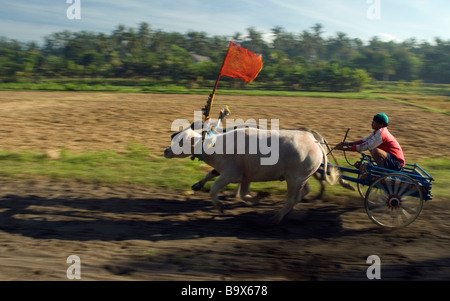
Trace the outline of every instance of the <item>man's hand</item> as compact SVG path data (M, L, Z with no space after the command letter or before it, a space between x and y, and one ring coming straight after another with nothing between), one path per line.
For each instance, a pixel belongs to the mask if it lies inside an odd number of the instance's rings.
M343 146L344 148L344 143L342 142L339 143L333 148L339 150L344 150Z
M349 144L348 142L341 142L337 144L334 149L348 151L350 151L352 148Z

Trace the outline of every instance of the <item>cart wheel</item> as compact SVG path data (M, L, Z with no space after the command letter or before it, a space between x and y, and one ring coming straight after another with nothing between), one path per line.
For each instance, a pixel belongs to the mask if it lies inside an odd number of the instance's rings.
M365 185L358 183L357 184L357 189L360 195L363 199L365 199L366 193L368 189L369 188Z
M359 173L358 175L358 179L364 183L364 184L357 182L357 189L360 195L364 200L365 198L370 184L371 183L366 180L362 180L361 177L362 177L362 173ZM363 163L363 161L361 161L355 163L355 169L356 167L359 171ZM363 153L362 152L363 158L366 157L371 158ZM365 162L364 164L366 164Z
M378 225L383 227L394 228L406 226L413 222L419 215L423 206L423 199L421 190L417 182L410 177L406 175L398 173L393 173L381 177L371 184L366 193L365 200L365 208L368 215L373 222Z
M358 182L357 183L357 189L360 195L363 199L365 199L367 191L369 186L367 185L362 184ZM360 176L362 175L358 175L358 179Z

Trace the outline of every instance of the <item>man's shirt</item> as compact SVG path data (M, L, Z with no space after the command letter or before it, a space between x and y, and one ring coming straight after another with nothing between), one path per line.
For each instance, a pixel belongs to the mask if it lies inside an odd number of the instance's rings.
M363 152L363 151L372 149L379 148L389 153L395 157L403 167L405 165L405 161L403 152L401 146L395 138L389 131L386 126L378 130L374 131L368 136L357 142L357 144L352 146L353 151Z

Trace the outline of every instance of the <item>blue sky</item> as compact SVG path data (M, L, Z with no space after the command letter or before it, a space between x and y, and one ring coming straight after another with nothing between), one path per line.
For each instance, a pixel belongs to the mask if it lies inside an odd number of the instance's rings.
M420 42L425 40L431 42L437 37L450 41L450 0L444 0L146 0L80 0L80 19L68 20L67 11L72 4L66 2L76 0L2 0L0 4L0 36L21 41L34 41L42 43L46 35L66 30L73 31L87 31L111 33L119 24L136 28L140 22L146 22L155 30L159 29L164 31L186 33L190 31L204 32L210 35L231 36L238 32L245 35L248 27L253 27L269 39L272 27L279 26L292 33L300 33L304 30L309 30L315 23L323 24L324 37L334 36L338 32L343 32L352 38L359 38L366 41L377 35L382 40L400 41L414 37Z

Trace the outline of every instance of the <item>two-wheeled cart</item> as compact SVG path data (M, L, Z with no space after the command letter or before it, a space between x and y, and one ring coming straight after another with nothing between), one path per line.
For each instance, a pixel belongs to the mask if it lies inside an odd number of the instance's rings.
M358 190L365 203L365 209L368 215L373 222L381 227L394 228L406 226L413 222L419 215L422 209L424 202L432 199L431 189L433 178L422 168L416 164L406 164L400 171L396 171L379 167L369 155L361 153L361 159L354 164L354 168L348 168L328 163L329 167L337 167L340 171L343 179L357 184ZM323 173L322 166L318 171Z

